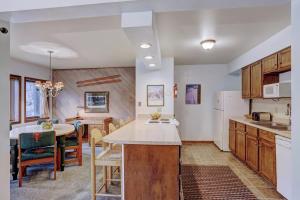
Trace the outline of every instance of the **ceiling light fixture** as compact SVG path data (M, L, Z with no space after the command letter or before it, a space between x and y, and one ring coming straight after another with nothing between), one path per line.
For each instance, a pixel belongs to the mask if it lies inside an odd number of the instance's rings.
M157 65L153 63L152 63L148 65L150 66L148 67L155 67Z
M52 66L52 54L55 52L51 50L48 51L49 55L49 59L50 75L50 79L47 81L46 82L36 81L36 87L40 89L44 92L45 92L46 96L53 97L57 97L60 93L63 90L64 86L63 82L55 82L57 83L52 82L52 71L53 73Z
M147 60L152 60L153 58L153 57L149 55L150 56L147 56L143 57Z
M202 45L203 49L207 50L211 50L214 46L216 42L216 40L210 39L206 40L203 40L200 44Z
M140 46L140 48L147 49L151 47L152 45L149 43L142 43Z

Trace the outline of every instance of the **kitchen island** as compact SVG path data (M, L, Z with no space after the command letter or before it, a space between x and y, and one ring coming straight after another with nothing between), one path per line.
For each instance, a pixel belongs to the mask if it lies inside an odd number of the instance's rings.
M148 124L146 119L137 119L103 138L104 142L118 144L122 144L122 199L129 200L174 200L179 199L179 184L180 162L180 150L181 142L176 125L163 123L152 124Z

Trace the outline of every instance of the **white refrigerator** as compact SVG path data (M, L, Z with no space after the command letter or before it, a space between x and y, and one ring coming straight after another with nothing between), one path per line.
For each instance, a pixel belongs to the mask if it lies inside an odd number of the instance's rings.
M225 151L230 151L229 146L229 121L230 117L235 117L242 116L249 113L249 100L243 100L242 97L241 91L221 91L223 92L218 92L216 96L215 103L213 111L214 113L213 118L213 132L214 136L213 137L214 143L218 146L220 150Z

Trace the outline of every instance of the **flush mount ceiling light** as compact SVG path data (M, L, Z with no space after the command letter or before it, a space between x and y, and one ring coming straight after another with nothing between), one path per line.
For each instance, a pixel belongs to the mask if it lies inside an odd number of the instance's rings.
M152 63L148 65L150 66L148 67L155 67L157 65L153 63Z
M149 55L150 56L147 56L143 57L147 60L152 60L153 58L153 57Z
M203 49L207 50L211 50L214 46L216 42L216 40L210 39L208 40L203 40L200 44L202 45Z
M149 43L142 43L140 46L140 48L147 49L151 47L152 45Z

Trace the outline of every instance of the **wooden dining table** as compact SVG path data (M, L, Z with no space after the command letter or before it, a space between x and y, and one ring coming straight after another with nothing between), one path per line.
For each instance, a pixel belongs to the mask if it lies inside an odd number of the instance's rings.
M18 170L18 144L19 134L24 133L32 133L39 132L39 133L51 131L55 131L56 135L57 145L58 149L57 154L57 169L61 171L64 171L65 151L65 137L75 131L75 127L73 125L69 124L54 124L52 129L43 129L41 125L31 125L20 127L14 128L14 129L10 131L11 151L12 175L14 180L18 179L17 178Z

